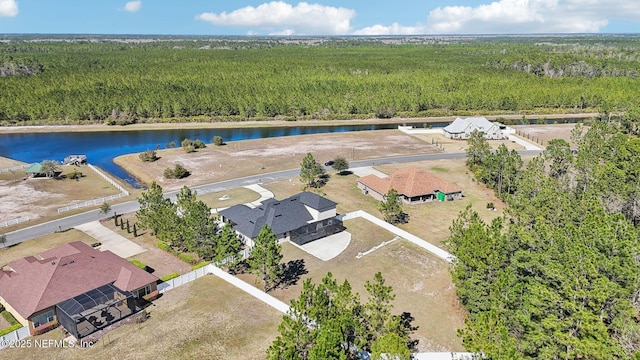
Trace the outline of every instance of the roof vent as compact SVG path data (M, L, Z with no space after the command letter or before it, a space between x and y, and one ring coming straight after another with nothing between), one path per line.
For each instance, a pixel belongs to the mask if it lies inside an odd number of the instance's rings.
M51 262L51 265L55 265L56 263L55 262Z
M62 263L61 266L63 267L68 265L68 263L64 262L66 263Z
M72 260L68 263L71 264L75 262L75 260Z

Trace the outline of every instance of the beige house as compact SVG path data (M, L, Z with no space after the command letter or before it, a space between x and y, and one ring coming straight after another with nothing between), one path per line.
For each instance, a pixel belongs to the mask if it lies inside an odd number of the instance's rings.
M367 194L378 200L383 200L385 196L390 189L395 189L398 193L405 204L417 204L436 200L443 201L449 201L462 198L462 190L458 187L424 170L414 167L409 167L395 172L387 178L381 178L375 175L368 175L363 177L358 180L358 188L365 194Z
M156 284L159 279L109 251L99 251L81 241L66 244L46 251L37 256L30 256L11 262L1 268L0 275L0 303L22 324L29 327L31 334L42 333L62 323L67 331L79 338L101 329L136 311L136 303L144 299L148 300L158 295Z

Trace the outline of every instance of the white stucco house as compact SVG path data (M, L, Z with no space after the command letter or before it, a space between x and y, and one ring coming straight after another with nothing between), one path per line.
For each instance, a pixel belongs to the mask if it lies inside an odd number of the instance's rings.
M483 117L471 117L463 119L459 117L443 129L443 134L449 138L454 139L468 139L474 131L481 131L486 139L497 140L506 139L507 135L502 131L506 129L504 125L498 122L492 122Z

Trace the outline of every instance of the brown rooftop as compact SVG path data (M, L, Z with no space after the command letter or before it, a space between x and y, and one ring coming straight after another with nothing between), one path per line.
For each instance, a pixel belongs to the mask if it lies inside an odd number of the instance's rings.
M11 262L0 273L0 296L6 301L22 316L26 319L36 312L104 285L112 283L121 290L132 291L159 279L109 251L99 251L82 242L78 241L60 246L42 253L39 258L31 256Z
M383 195L393 188L400 194L410 197L418 196L435 193L437 191L447 194L461 192L460 188L424 170L414 167L410 167L399 170L395 172L387 178L380 178L375 175L368 175L359 179L358 181L373 190Z

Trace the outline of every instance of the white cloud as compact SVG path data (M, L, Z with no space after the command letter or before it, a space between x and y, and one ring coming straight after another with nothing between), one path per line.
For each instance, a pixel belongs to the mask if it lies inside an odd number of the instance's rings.
M266 30L273 34L279 34L334 35L351 33L351 21L356 15L355 10L339 7L325 6L318 4L312 4L301 2L294 6L282 1L274 1L254 7L249 6L229 12L215 13L204 13L197 15L195 19L209 22L215 25L225 26L251 27Z
M622 19L640 21L640 5L637 1L621 0L501 0L473 7L461 6L452 6L438 7L429 13L426 26L426 33L472 33L565 33L598 32L613 19Z
M371 26L355 31L353 35L408 35L425 34L425 29L422 25L412 26L414 27L398 25L400 24L395 23L390 26L379 25L379 24Z
M123 9L124 11L129 12L136 12L140 10L142 6L142 1L129 1L131 2L127 2Z
M413 26L405 26L395 23L389 26L378 24L354 31L354 35L400 35L423 34L450 34L537 33L565 33L598 32L612 20L619 19L640 22L640 2L627 0L499 0L474 7L464 6L452 6L438 7L429 13L425 23L419 23Z
M18 9L18 5L15 0L0 0L0 17L14 17L18 14L19 10Z

